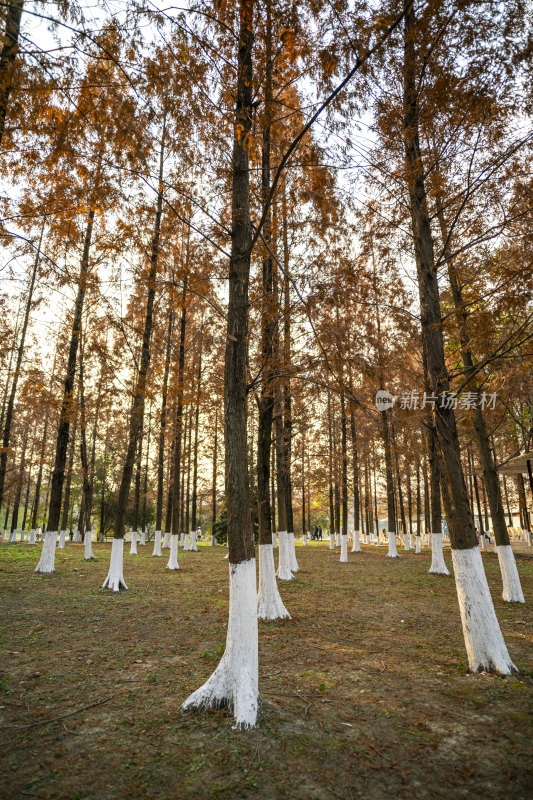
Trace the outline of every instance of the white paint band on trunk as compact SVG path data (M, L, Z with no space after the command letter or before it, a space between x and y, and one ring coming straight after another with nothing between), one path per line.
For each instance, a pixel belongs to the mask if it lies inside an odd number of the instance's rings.
M138 554L137 551L137 533L136 531L132 531L131 537L130 554Z
M347 534L343 533L341 537L341 551L339 561L342 563L348 563Z
M290 559L288 533L285 531L279 531L279 557L277 575L278 579L283 580L293 580L294 576L290 568Z
M25 532L26 531L22 530L20 532L20 542L23 543L24 543L25 539Z
M171 538L170 555L169 560L167 564L167 568L173 570L179 570L178 558L179 534L172 534Z
M284 619L290 619L290 615L284 605L279 592L276 580L273 550L272 544L259 544L259 579L258 602L258 618L267 620Z
M139 544L139 546L145 546L146 544L146 532L143 530L141 533Z
M511 545L497 546L498 558L502 577L503 587L502 597L504 601L523 603L525 602L514 554Z
M450 575L449 571L445 563L444 559L442 543L442 533L431 533L432 557L432 561L431 566L428 572L434 574Z
M216 539L214 534L212 534L211 537L211 545L212 547L216 546Z
M335 548L335 534L334 532L330 532L329 540L330 538L329 545L329 550L334 550Z
M360 544L360 531L355 529L353 537L352 552L362 552Z
M170 540L171 534L169 531L165 531L164 533L163 546L162 544L163 549L169 549L170 547Z
M191 530L190 539L190 548L188 548L192 551L198 551L197 544L196 545L197 537L197 531L196 530L192 531Z
M415 539L416 543L415 548L415 553L421 553L421 537L420 535L416 535Z
M46 573L51 573L55 571L55 553L57 532L46 531L41 553L41 557L35 570L35 572Z
M295 545L295 539L294 532L288 532L287 534L288 540L289 564L291 572L299 572L299 567L296 556Z
M510 658L497 619L483 566L483 560L478 546L464 550L452 549L452 558L466 650L469 667L472 672L497 672L507 674L517 671Z
M35 545L35 529L31 529L30 531L29 538L29 544L31 545Z
M85 532L84 539L84 560L95 560L95 557L93 553L92 546L92 531L90 530Z
M182 531L180 534L180 545L183 549L184 541L184 534Z
M62 530L59 535L59 539L58 546L57 544L58 549L65 549L65 545L66 531Z
M16 543L16 530L12 530L10 533L9 539L9 543Z
M391 558L398 558L400 557L397 551L396 540L396 532L388 532L388 552L386 557Z
M155 531L154 542L154 546L152 556L156 556L160 557L162 556L161 547L161 530Z
M225 652L216 669L204 685L187 698L181 710L188 711L200 708L228 708L233 712L236 728L251 728L256 726L259 702L258 683L258 638L256 572L255 558L236 564L230 564L230 595L229 618Z
M127 589L123 575L123 548L124 542L123 538L113 538L110 563L108 574L101 588L108 588L115 592L119 592L121 588Z

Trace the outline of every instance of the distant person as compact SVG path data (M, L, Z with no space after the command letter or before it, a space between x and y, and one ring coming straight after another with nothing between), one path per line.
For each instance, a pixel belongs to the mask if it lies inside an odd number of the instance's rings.
M322 528L320 525L318 528L318 538L321 542L323 539L323 535Z
M318 526L315 524L313 536L313 540L318 540Z

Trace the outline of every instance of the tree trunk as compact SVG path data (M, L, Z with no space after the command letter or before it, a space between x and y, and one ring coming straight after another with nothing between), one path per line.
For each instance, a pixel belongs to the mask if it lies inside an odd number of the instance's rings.
M172 308L169 312L164 373L162 391L159 438L158 449L158 476L156 510L156 520L155 527L156 531L161 531L163 511L164 458L167 408L168 381L170 365L170 359L172 347L173 323L174 316ZM170 530L170 524L167 529Z
M482 468L489 504L496 545L508 548L510 544L505 518L500 486L483 414L478 402L475 402L471 409L479 456ZM446 246L446 250L444 254L447 263L448 273L458 325L465 375L469 380L470 384L469 389L479 395L479 385L476 376L474 358L472 353L468 328L468 317L463 300L462 291L453 259L449 255L449 243L450 239L448 226L445 219L443 206L439 196L437 196L436 208L442 238Z
M254 0L240 0L240 27L233 155L231 250L229 274L229 294L224 379L225 419L226 487L230 573L230 608L226 650L218 667L209 680L185 702L183 708L228 706L232 709L237 727L252 727L256 725L258 709L258 632L257 623L255 555L250 513L250 504L247 465L247 435L246 412L247 387L246 372L248 341L248 292L251 252L249 161L248 150L252 125L252 98L253 94L252 59Z
M399 464L399 460L394 423L391 421L391 438L396 476L399 509L401 517L402 530L404 538L404 547L406 550L410 549L408 538L408 534L406 522L401 479Z
M436 403L435 422L443 459L444 475L454 513L450 520L450 535L455 576L469 666L474 671L498 671L504 673L515 671L499 628L477 544L462 467L454 411L445 403ZM438 282L434 256L434 247L426 196L425 175L419 143L419 120L417 58L415 47L417 24L412 0L404 0L404 67L403 72L404 126L403 131L411 221L418 280L422 334L432 391L437 398L447 395L450 389L444 351Z
M26 452L28 436L28 428L26 424L25 428L21 451L21 457L19 474L16 481L14 502L11 527L11 533L17 531L20 501L22 493L22 487L26 458Z
M0 145L3 138L10 95L14 84L15 64L19 48L20 24L24 0L10 0L7 10L7 17L3 39L4 43L0 57Z
M149 466L149 456L151 432L151 404L148 416L148 419L146 453L143 483L143 499L142 510L141 533L140 545L146 545L145 537L146 533L147 509L148 474Z
M350 409L350 422L352 446L352 471L353 489L354 511L354 533L359 530L361 514L360 513L359 469L358 460L357 433L353 406Z
M12 420L18 382L20 375L27 329L31 307L36 276L40 258L40 252L44 228L44 222L41 230L40 237L29 286L17 355L17 359L3 425L2 446L0 450L0 507L2 503L10 441ZM0 142L3 123L1 115L2 91L0 82ZM0 61L0 81L3 76L1 59ZM12 15L16 3L10 7L9 15ZM19 12L19 23L20 21L20 10ZM20 2L20 9L23 3Z
M123 543L125 531L125 521L129 494L135 459L143 420L147 376L150 360L151 339L153 323L153 310L156 288L156 279L158 268L159 250L163 195L163 175L165 132L165 119L163 125L160 154L158 190L154 229L152 241L149 272L147 278L147 303L140 361L133 402L130 414L127 451L120 482L113 532L113 544L109 571L103 586L117 592L122 588L127 589L123 575Z
M217 506L217 467L218 445L218 406L215 410L215 424L214 437L212 479L212 509L211 532L211 545L215 546L215 529Z
M333 444L332 429L331 406L331 399L330 390L328 389L327 403L328 423L328 481L329 507L330 549L332 549L332 544L331 535L335 536L335 524L334 501L333 478Z
M188 279L190 231L189 226L187 237L187 251L181 303L180 337L179 344L177 388L173 465L172 486L172 518L171 531L173 536L179 536L180 532L180 479L183 475L182 487L184 484L184 475L182 471L183 400L184 384L185 349L185 345L187 310L186 306ZM183 501L181 507L181 527L184 528ZM184 533L188 533L186 527ZM185 442L183 448L185 451Z
M193 475L192 498L192 514L191 527L193 531L197 531L197 501L198 465L199 426L199 419L201 396L202 362L202 342L200 339L200 347L197 378L197 392L195 412L194 437L193 458Z

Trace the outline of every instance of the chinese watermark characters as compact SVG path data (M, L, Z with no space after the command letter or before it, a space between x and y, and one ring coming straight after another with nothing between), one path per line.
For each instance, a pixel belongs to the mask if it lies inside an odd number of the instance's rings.
M401 410L420 410L429 409L434 410L438 408L465 411L478 407L484 410L491 410L495 408L497 393L469 391L463 393L451 392L446 392L436 395L425 391L421 392L414 390L401 392L398 398L384 390L380 390L376 393L375 402L378 411L385 411L393 407L396 402Z

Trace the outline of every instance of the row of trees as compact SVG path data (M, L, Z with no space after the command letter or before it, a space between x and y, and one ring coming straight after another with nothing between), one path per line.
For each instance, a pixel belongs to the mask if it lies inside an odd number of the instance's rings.
M221 510L227 521L232 599L226 653L212 679L188 701L189 706L230 703L240 724L254 724L257 710L257 641L254 532L259 544L261 617L288 616L276 587L271 532L280 535L279 579L291 579L297 568L293 533L321 520L346 537L350 518L357 532L378 525L379 502L385 500L390 557L397 555L395 532L424 527L432 533L433 571L444 572L441 519L447 520L470 667L513 671L499 628L483 571L473 524L492 522L507 601L523 600L505 519L517 508L526 528L533 480L499 481L495 465L531 447L531 297L530 176L531 131L521 124L529 103L527 38L521 1L495 7L451 0L292 4L270 0L196 4L184 15L145 7L103 5L98 29L66 0L47 15L15 1L4 6L5 34L0 66L5 284L0 360L4 382L0 463L0 501L12 529L46 522L46 537L37 571L53 572L56 534L67 529L75 507L79 531L114 531L108 588L124 588L122 557L125 528L146 530L153 512L156 538L197 528L200 512L211 527ZM30 38L29 20L39 19L45 46Z

